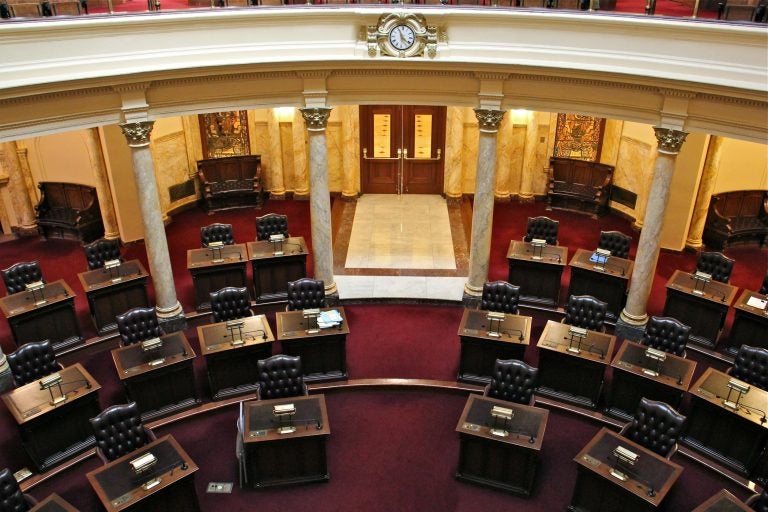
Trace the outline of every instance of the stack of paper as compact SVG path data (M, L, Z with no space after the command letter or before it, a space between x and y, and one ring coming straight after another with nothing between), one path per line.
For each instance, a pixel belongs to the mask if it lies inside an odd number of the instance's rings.
M768 302L764 299L760 299L759 297L751 296L747 301L747 305L748 305L755 308L761 309L765 309Z
M318 326L321 328L325 328L337 326L341 324L343 320L338 310L329 310L321 312L318 318Z

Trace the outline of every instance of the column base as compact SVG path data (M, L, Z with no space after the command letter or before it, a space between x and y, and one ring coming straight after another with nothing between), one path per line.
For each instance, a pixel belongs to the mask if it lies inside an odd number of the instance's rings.
M294 191L293 195L293 199L299 201L309 201L310 197L309 191L305 192Z
M464 197L461 195L457 196L446 196L446 202L448 205L457 206L462 204Z
M481 297L469 294L464 291L462 298L462 303L465 308L479 309L481 302Z
M158 323L164 333L168 333L175 332L186 329L187 325L187 321L180 303L177 302L173 307L164 310L156 306L155 310L158 318Z
M280 193L270 192L270 199L278 201L285 200L286 196L284 191Z
M333 307L340 306L341 304L340 298L337 290L333 290L335 291L331 293L326 293L325 298L327 303L329 307Z
M357 202L358 198L358 194L353 194L349 195L342 192L341 199L342 201L347 202Z
M523 204L536 202L535 201L535 197L533 195L527 196L529 195L519 195L518 198L518 202Z
M39 236L40 233L36 224L31 226L13 226L11 229L12 233L19 237L26 237Z
M642 341L648 320L647 314L642 319L635 317L631 317L624 311L622 311L619 318L615 324L614 333L615 336L634 341Z
M690 241L686 240L685 246L685 250L693 252L698 252L703 249L704 245L702 240L695 241Z
M505 193L503 194L495 194L494 197L494 202L497 203L510 203L512 199L510 194L509 193Z

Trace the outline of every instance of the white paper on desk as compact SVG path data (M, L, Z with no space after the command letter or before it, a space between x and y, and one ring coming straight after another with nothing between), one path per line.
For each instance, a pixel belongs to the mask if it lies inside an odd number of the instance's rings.
M747 300L747 304L748 306L760 309L765 309L768 304L768 300L762 299L752 296Z
M326 328L340 325L342 323L343 319L340 314L337 310L322 311L317 319L319 328Z

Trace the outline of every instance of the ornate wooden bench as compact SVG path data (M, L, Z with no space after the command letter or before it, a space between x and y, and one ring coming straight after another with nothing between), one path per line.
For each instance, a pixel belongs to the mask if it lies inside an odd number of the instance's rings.
M568 158L553 157L547 170L549 179L547 202L547 209L556 208L588 213L596 217L607 212L614 166Z
M723 249L730 245L734 244L755 242L764 247L768 238L768 191L762 190L745 190L720 193L712 196L703 234L703 240L707 247L718 249Z
M261 172L260 155L252 155L200 160L197 164L201 188L203 209L210 211L249 206L260 206L263 202L264 196L260 178Z
M102 237L104 233L104 228L101 216L97 194L94 187L80 184L52 182L41 182L37 185L41 192L41 199L36 206L38 229L41 235L46 238L59 238L77 240L83 243L87 243Z

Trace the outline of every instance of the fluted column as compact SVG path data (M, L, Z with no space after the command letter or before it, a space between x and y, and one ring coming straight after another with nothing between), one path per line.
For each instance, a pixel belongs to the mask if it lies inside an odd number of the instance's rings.
M638 243L638 247L626 305L621 313L616 333L627 338L636 339L642 335L642 327L648 322L647 305L655 273L659 252L659 241L669 196L676 158L687 135L686 132L670 129L654 127L655 135L658 142L657 153L643 226Z
M445 165L444 163L445 182L444 187L447 201L452 202L460 203L463 197L462 190L462 166L464 119L464 107L451 107L447 107L446 126Z
M305 129L303 125L301 113L296 110L292 122L292 138L294 142L293 153L294 175L295 184L294 199L299 199L306 200L309 195L309 179L307 169L307 152L305 142Z
M159 322L165 333L185 329L186 321L182 307L177 299L166 236L155 177L155 171L149 144L154 121L147 121L120 124L132 153L133 167L144 230L144 239L155 293L156 303L155 307Z
M280 200L284 199L286 193L284 176L282 152L282 145L279 119L276 109L271 109L269 112L267 125L269 138L269 166L268 170L269 174L270 198Z
M332 302L338 295L333 273L333 256L331 226L331 216L330 195L328 181L328 171L326 129L331 108L324 107L300 109L305 121L309 135L309 159L310 199L311 230L314 273L314 278L324 281L326 297Z
M92 160L92 167L94 174L96 185L96 190L103 224L105 232L104 238L109 239L115 239L119 238L119 230L116 218L112 196L107 175L106 167L98 129L93 127L92 129L87 130L86 141L87 148Z
M474 195L471 239L470 244L469 277L464 289L464 304L469 305L474 305L482 294L482 288L488 277L493 217L496 162L497 133L505 112L502 110L484 109L479 108L474 110L479 123L479 140L475 191Z
M359 193L358 179L360 175L360 161L359 150L360 146L359 131L359 107L356 105L341 107L342 151L342 199L349 201L355 201Z
M526 128L525 143L521 177L520 191L519 198L520 202L531 202L535 199L533 190L537 143L538 137L538 121L536 116L531 113L528 118Z
M8 175L8 190L13 211L16 217L15 222L11 222L13 231L22 236L38 235L36 217L29 191L26 185L26 180L19 152L27 151L17 147L16 142L4 142L0 148L2 155L2 164Z
M703 245L702 237L712 195L717 179L717 175L720 164L723 142L723 137L717 136L711 136L704 167L699 187L686 242L686 247L695 250L700 249Z
M513 124L510 117L501 122L496 140L499 146L497 152L498 158L496 172L496 182L494 194L496 202L509 202L511 194L510 189L510 179L511 159L513 151L512 147L513 135Z

